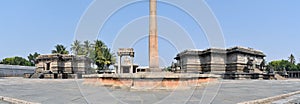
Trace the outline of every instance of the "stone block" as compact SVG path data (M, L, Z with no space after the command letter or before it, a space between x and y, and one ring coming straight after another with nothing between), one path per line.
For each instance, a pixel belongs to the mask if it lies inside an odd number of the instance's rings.
M24 73L24 78L30 78L33 74L34 73Z
M67 80L68 79L75 79L77 76L77 74L68 74Z
M54 79L54 74L44 74L44 78L47 79Z

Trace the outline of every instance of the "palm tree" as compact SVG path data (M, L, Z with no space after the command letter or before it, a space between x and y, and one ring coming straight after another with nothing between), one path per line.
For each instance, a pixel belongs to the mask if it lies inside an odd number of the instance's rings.
M52 54L69 54L69 51L67 51L65 46L59 44L55 46L55 50L52 50Z
M71 43L71 50L73 54L78 55L82 55L83 54L81 44L81 42L77 40L76 39L72 45Z
M116 60L113 53L111 53L110 49L106 48L103 50L104 64L106 67L107 68L111 65L115 63Z
M84 55L89 57L91 53L92 49L93 51L92 47L93 45L89 42L91 41L86 40L85 42L84 40L83 49L83 53Z
M31 63L32 65L33 67L36 62L36 58L41 54L38 54L36 51L34 54L29 54L28 59Z
M95 43L94 49L95 47L94 52L95 56L94 61L95 63L98 67L98 69L103 69L103 68L105 64L104 65L105 60L103 56L103 49L107 47L106 46L102 41L98 40L96 40Z
M116 62L115 56L111 51L102 41L98 40L96 40L93 46L94 48L94 49L91 53L94 57L92 59L98 67L98 71L99 70L107 69L108 67Z
M295 58L293 54L291 54L290 57L288 57L290 63L295 64L296 62Z

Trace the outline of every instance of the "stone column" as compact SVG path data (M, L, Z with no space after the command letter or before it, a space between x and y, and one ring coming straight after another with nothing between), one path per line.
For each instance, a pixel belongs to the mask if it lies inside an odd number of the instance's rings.
M130 73L133 73L133 63L134 65L133 60L134 58L131 56L131 64Z
M157 1L155 0L150 0L150 13L149 30L149 65L150 71L155 72L159 71L159 63L158 46L158 39L157 26L157 22L156 11Z
M119 54L118 59L118 66L117 73L120 74L121 72L121 56Z
M293 73L293 78L295 78L295 73Z

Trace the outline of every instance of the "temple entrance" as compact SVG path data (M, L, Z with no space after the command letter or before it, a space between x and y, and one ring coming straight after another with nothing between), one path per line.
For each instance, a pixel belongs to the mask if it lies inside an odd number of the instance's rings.
M123 73L130 73L130 67L123 67Z
M58 73L54 74L54 79L57 79L58 78L58 74L56 74Z
M46 64L46 70L50 70L50 62L49 62L47 63Z

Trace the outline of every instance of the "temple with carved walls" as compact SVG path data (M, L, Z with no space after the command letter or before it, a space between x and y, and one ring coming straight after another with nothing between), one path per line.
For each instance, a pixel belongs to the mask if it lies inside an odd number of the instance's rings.
M257 73L262 74L265 68L264 59L265 55L262 51L256 50L252 48L238 47L235 47L227 49L216 48L212 48L204 50L200 50L196 49L186 50L180 53L175 57L176 63L173 63L172 67L173 67L174 72L193 73L212 73L216 74L233 73L245 74L246 73Z
M35 73L25 75L25 77L30 78L37 78L56 79L64 79L73 78L78 77L76 78L81 78L82 74L88 74L92 73L91 66L91 60L88 58L84 56L78 56L62 54L51 54L49 55L41 55L37 57L36 62L36 69Z

